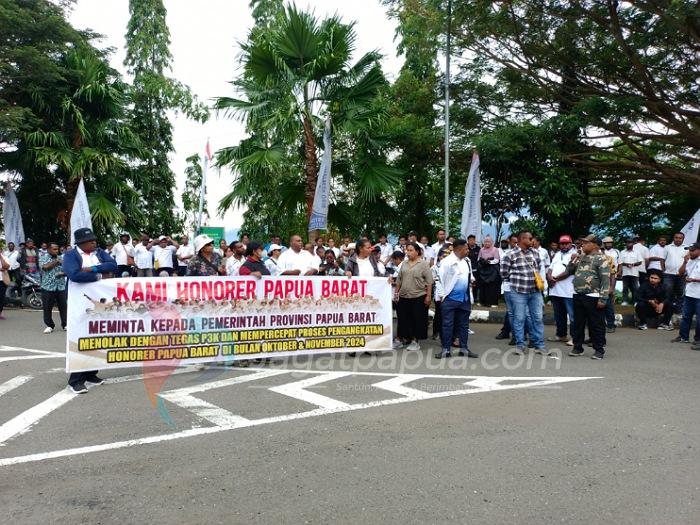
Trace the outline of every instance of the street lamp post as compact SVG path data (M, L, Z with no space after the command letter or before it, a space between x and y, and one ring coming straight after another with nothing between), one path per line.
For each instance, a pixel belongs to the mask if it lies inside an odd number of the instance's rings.
M447 13L446 55L445 90L445 114L444 145L445 155L444 178L444 228L447 236L449 233L449 200L450 148L450 58L451 36L451 0L448 0Z

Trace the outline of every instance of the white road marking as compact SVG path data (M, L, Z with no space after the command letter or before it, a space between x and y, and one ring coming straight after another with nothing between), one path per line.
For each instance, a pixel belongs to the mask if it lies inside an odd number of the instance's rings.
M325 372L318 376L270 388L270 391L298 399L325 409L333 409L342 408L350 406L349 404L317 393L305 390L305 388L347 376L352 375L352 372Z
M4 446L6 441L18 435L29 431L31 427L44 417L57 409L78 395L65 388L46 400L25 411L9 421L0 426L0 447Z
M240 384L264 378L287 373L287 371L269 370L260 370L249 374L236 377L173 390L157 394L162 398L171 402L218 426L235 426L250 421L246 418L233 414L227 410L193 396L191 394L218 388Z
M0 357L0 362L19 361L41 359L60 358L65 360L65 353L54 352L20 347L13 347L4 345L0 345L0 352L4 352L8 353L13 352L25 352L33 355L16 355L5 357Z
M0 467L97 452L115 450L139 445L150 444L244 428L364 409L401 404L416 401L420 399L433 399L498 390L519 389L594 379L601 379L601 377L503 377L403 374L360 372L349 373L276 369L266 370L266 374L249 374L228 380L217 381L177 390L188 392L186 395L236 383L227 383L235 379L261 378L284 373L300 373L319 374L319 378L313 378L316 384L339 377L338 374L363 376L392 377L397 379L374 384L387 390L400 389L404 383L421 379L447 378L451 379L466 380L464 384L475 388L429 393L407 387L402 397L356 404L337 403L335 407L319 408L304 412L251 420L241 418L229 424L200 428L193 428L173 433L110 443L0 459ZM521 381L516 384L503 384L504 381ZM306 379L305 386L311 386ZM163 394L170 394L178 391L171 391ZM269 390L280 388L272 386ZM298 393L298 388L292 391ZM291 383L297 385L302 382Z
M16 377L5 382L0 385L0 396L4 395L25 383L31 380L34 376L16 376Z

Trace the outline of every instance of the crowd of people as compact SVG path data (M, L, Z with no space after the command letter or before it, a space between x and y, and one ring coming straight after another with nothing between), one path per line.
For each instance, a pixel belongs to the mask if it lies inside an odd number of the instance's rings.
M604 357L607 333L615 331L615 282L622 282L622 307L633 303L640 330L647 329L651 320L658 320L658 329L672 330L672 313L683 314L675 342L690 342L690 328L695 317L694 349L700 349L700 249L696 243L686 247L682 233L675 234L670 245L663 236L649 249L643 237L625 239L625 247L618 251L612 238L591 235L575 239L566 234L544 247L541 239L525 231L496 243L487 235L479 246L474 235L465 240L447 236L443 229L436 231L434 242L414 231L400 237L394 246L384 234L375 239L345 237L342 242L322 236L306 244L300 235L291 236L288 247L274 234L265 242L253 240L245 233L231 243L204 235L197 236L192 243L185 234L177 240L167 234L154 238L142 233L137 239L124 232L116 243L107 242L101 252L117 265L109 277L228 276L364 276L387 277L391 280L398 323L395 348L420 350L420 341L428 338L429 308L433 309L432 336L442 341L442 349L435 357L450 357L452 345L462 354L476 356L468 346L469 314L473 305L495 308L503 300L507 312L498 339L508 339L517 354L531 348L546 356L542 306L548 301L552 306L557 331L546 340L572 346L571 356L581 355L585 344L593 346L595 359ZM9 243L0 257L3 279L0 290L0 320L6 286L19 282L23 274L35 275L40 280L44 309L45 334L56 329L51 310L58 308L62 329L66 326L66 278L64 257L76 250L53 243L37 244L30 238L19 246ZM583 337L587 326L589 337Z

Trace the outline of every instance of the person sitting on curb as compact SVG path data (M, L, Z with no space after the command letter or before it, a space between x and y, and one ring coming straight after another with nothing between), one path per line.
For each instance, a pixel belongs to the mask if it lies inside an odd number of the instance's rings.
M650 270L647 282L643 283L637 291L635 305L635 311L639 320L638 330L647 330L647 319L662 316L661 322L657 328L661 330L671 330L670 322L672 313L670 290L662 284L662 279L661 272L657 270Z

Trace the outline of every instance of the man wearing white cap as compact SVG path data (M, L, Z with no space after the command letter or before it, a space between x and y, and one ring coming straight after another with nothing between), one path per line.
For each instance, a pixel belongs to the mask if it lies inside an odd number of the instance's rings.
M279 263L280 254L282 253L282 247L278 244L273 243L267 248L268 257L265 261L265 265L270 273L271 276L275 276L280 275L281 271Z
M222 259L214 249L214 239L205 234L202 234L195 237L194 242L195 256L189 259L187 270L187 276L209 276L226 275L226 271L222 264Z
M154 267L156 268L158 275L165 271L171 277L174 273L174 255L179 247L179 244L169 236L161 235L158 239L158 244L152 247L151 249L154 259Z

